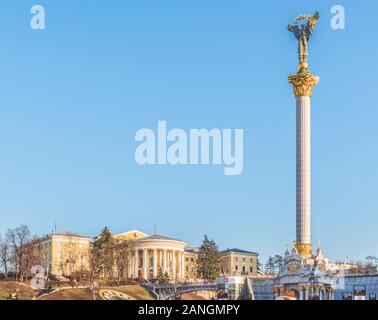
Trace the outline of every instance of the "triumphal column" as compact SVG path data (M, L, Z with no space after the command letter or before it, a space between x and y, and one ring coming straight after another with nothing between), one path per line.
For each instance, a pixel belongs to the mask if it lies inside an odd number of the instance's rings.
M297 74L288 76L289 83L293 84L296 101L296 249L300 255L310 255L312 252L310 227L311 209L311 97L313 88L318 82L319 78L311 74L308 69L309 65L307 60L308 54L307 45L314 31L314 28L319 18L319 13L312 16L300 15L294 22L287 27L292 32L293 32L298 42L298 55L299 61Z
M324 300L333 299L332 294L334 287L334 278L327 268L328 261L325 257L320 246L313 252L311 241L310 219L311 215L311 96L314 87L320 80L309 71L308 56L308 43L312 36L320 15L316 12L314 16L300 15L288 28L295 36L298 42L298 55L299 61L297 74L288 76L288 80L293 86L296 99L296 240L292 250L286 250L279 272L272 288L272 299L278 299L290 297L300 300Z

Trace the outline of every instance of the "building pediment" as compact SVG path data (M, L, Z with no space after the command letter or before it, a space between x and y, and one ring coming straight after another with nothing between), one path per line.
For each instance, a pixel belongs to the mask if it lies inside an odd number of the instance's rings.
M130 231L114 235L113 236L114 239L125 240L135 240L147 237L148 235L138 230L134 230Z

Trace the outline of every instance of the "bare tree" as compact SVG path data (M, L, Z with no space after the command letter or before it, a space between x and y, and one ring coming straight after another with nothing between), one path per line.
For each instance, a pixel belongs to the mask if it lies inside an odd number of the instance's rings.
M119 283L123 275L124 278L126 273L127 272L125 272L129 266L130 250L130 242L126 240L114 240L113 244L114 260L117 273L117 279Z
M41 239L36 236L34 236L30 241L23 245L22 252L22 258L19 263L20 265L20 281L24 281L28 279L32 276L31 271L32 267L38 265L42 265L43 261L42 256L42 248Z
M23 276L26 274L24 269L25 265L23 261L25 250L25 246L31 239L31 234L28 226L24 225L20 225L20 226L14 229L8 229L6 236L7 241L11 249L11 261L13 265L15 272L16 276L16 280L23 280Z
M16 235L13 229L8 229L6 235L6 240L8 247L10 251L9 261L11 266L13 267L13 269L15 276L15 280L17 280L18 270L19 269L17 255L17 244Z
M370 255L372 256L367 256L366 259L367 260L369 265L371 266L375 263L378 262L378 258L375 256Z
M6 280L8 277L8 264L10 261L10 249L8 244L7 241L3 240L0 234L0 266L2 266L4 270L4 276Z

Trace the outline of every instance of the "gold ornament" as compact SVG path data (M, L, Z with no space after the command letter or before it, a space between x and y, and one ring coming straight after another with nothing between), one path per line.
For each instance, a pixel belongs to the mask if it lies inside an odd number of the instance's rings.
M287 266L287 270L290 272L295 272L299 270L300 268L300 264L296 262L290 262Z
M295 96L299 97L300 96L309 96L309 98L312 94L313 87L318 83L319 79L320 78L313 75L309 72L305 72L295 75L289 75L288 78L289 83L293 84Z
M325 263L320 263L322 264L319 264L318 268L320 272L325 272L326 271L326 267Z
M312 254L312 245L310 244L296 244L295 247L297 251L300 256L310 254Z

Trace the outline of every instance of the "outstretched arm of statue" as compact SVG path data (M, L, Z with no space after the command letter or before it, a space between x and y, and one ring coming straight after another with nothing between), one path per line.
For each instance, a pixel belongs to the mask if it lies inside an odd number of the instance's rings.
M294 33L294 34L297 39L299 39L300 34L299 34L300 32L299 27L295 24L289 24L288 26L288 30Z
M315 26L318 21L320 17L319 12L316 12L314 16L312 16L309 20L309 25L313 27Z
M311 17L308 21L308 23L306 27L306 31L307 39L309 39L312 35L314 31L315 26L317 23L320 17L319 12L316 12L314 16Z

